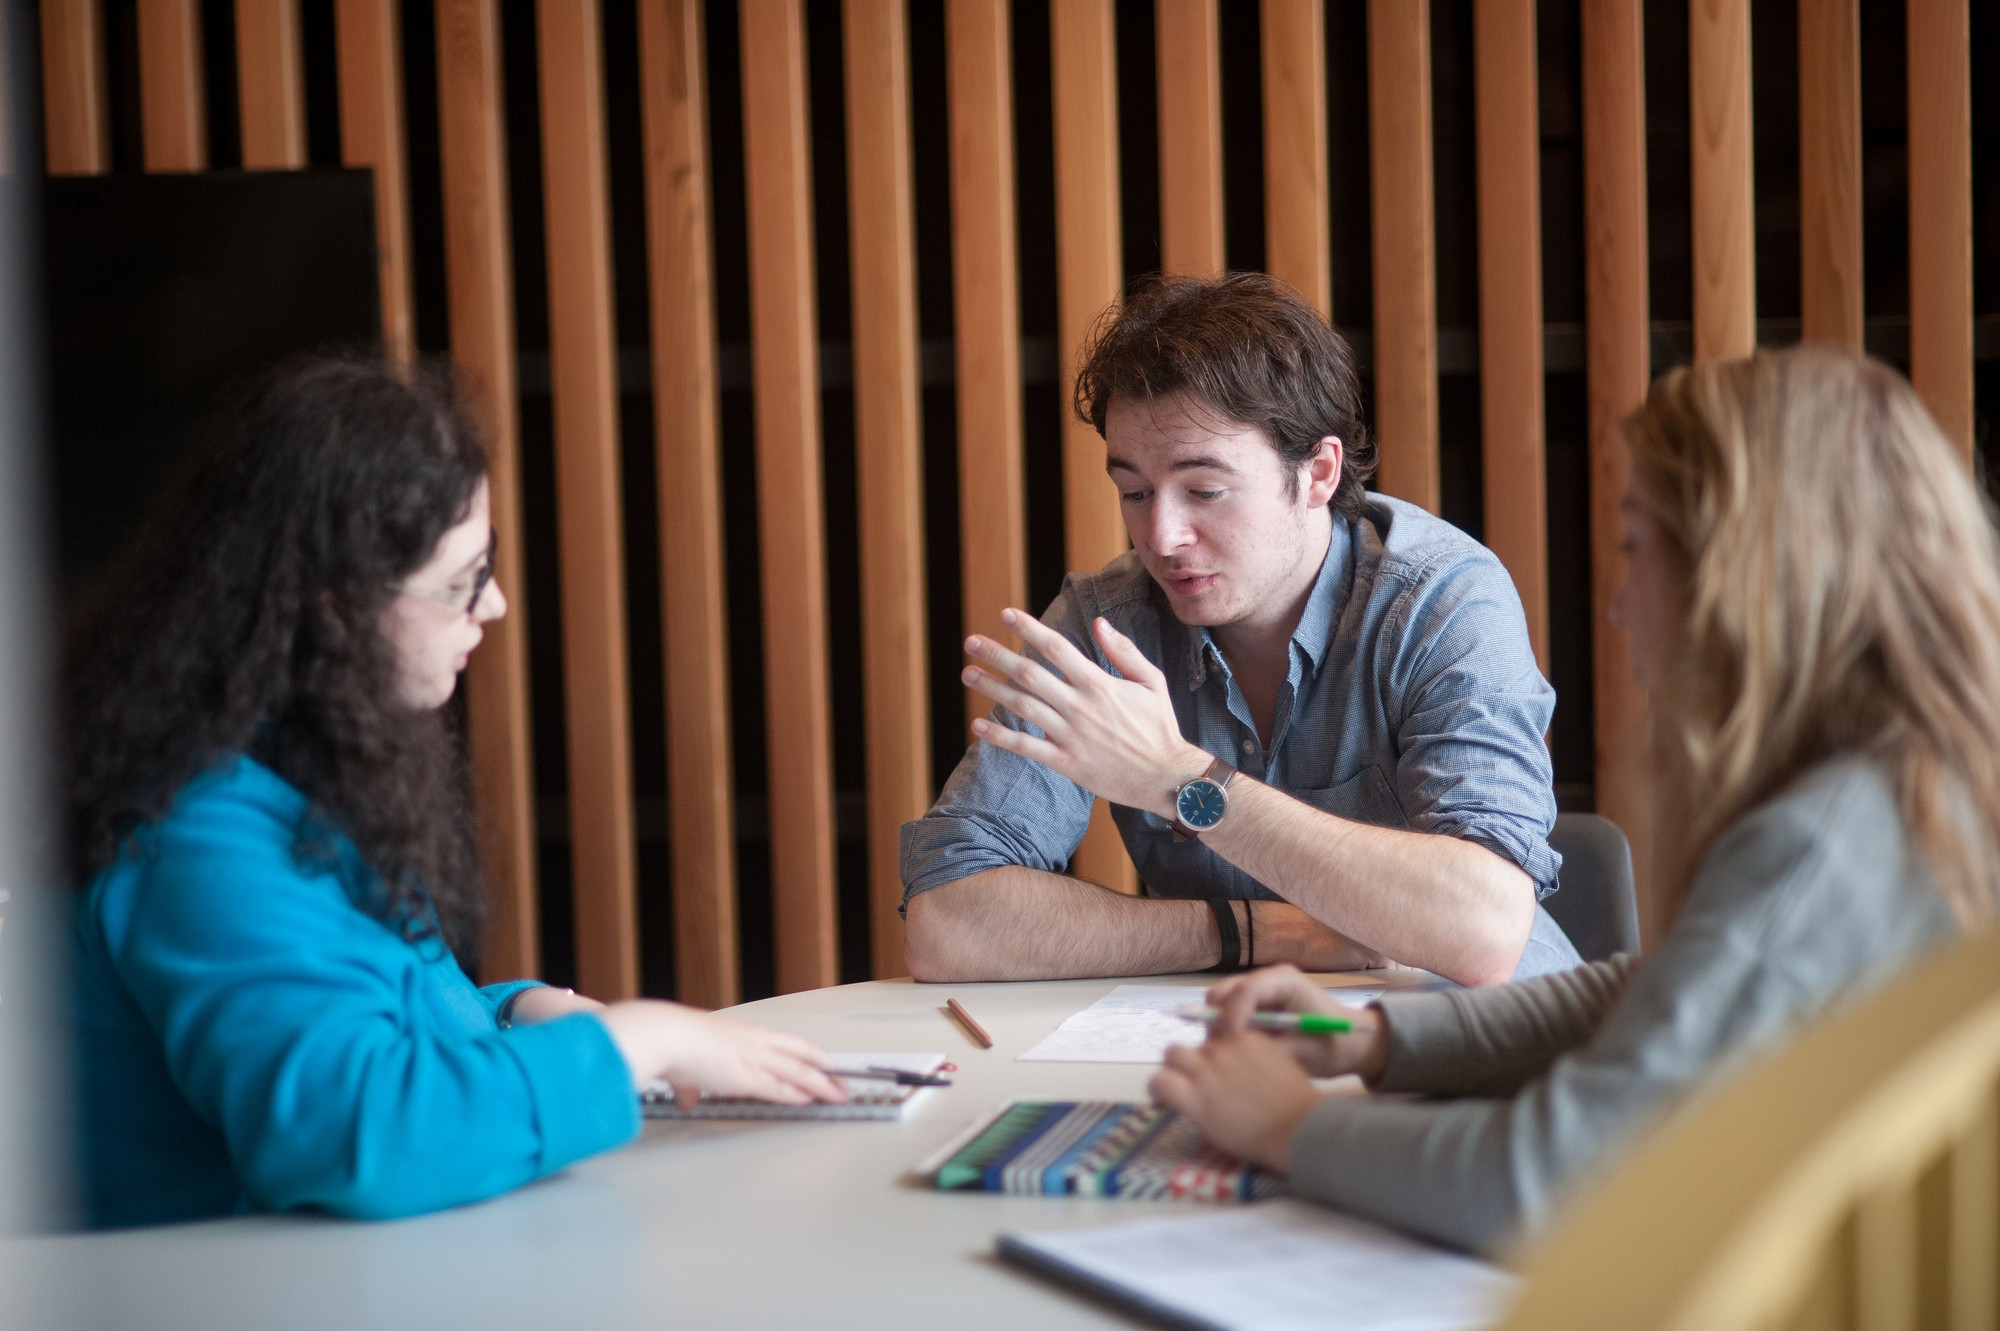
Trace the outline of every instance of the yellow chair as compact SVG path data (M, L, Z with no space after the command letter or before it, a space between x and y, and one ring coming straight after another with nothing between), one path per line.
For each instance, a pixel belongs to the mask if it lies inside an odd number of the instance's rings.
M1732 1080L1643 1145L1627 1165L1585 1194L1545 1241L1519 1256L1528 1284L1504 1326L1542 1331L1608 1328L1711 1331L1926 1328L1993 1331L2000 1323L2000 935L1991 932L1953 947L1875 996L1816 1025L1795 1043Z

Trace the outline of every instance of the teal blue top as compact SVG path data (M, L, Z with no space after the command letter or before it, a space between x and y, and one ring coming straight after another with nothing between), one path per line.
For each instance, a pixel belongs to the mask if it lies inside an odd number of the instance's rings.
M499 1007L530 981L475 988L437 937L412 941L357 906L374 881L351 843L337 840L327 858L296 853L308 801L269 769L241 757L188 784L162 822L148 826L78 897L74 932L84 1193L93 1225L154 1223L260 1210L314 1208L344 1216L383 1218L421 1213L489 1197L635 1137L641 1119L628 1070L602 1023L584 1013L537 1025L500 1029Z

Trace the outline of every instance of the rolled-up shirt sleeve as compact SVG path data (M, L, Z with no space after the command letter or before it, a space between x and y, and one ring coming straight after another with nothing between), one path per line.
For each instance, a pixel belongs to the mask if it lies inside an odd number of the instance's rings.
M1394 609L1398 622L1423 625L1424 632L1400 632L1390 685L1400 702L1396 723L1399 755L1395 776L1397 793L1411 829L1456 836L1483 845L1526 871L1543 898L1556 889L1560 859L1546 842L1556 816L1551 756L1544 738L1553 715L1555 695L1536 665L1518 596L1506 571L1489 553L1413 578Z
M902 825L899 846L900 871L905 890L904 907L917 894L995 867L1022 867L1051 872L1063 872L1087 830L1095 796L1037 761L976 741L957 765L935 805L924 816ZM1102 665L1106 664L1085 631L1091 612L1080 603L1072 580L1068 582L1041 619ZM992 722L1040 737L1041 731L998 705L988 714Z

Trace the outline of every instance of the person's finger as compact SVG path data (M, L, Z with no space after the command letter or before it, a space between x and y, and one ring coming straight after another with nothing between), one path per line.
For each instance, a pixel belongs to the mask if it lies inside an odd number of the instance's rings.
M1210 1033L1210 1041L1247 1031L1253 1013L1259 1008L1258 986L1246 984L1237 987L1219 1006L1220 1014Z
M1015 716L1048 732L1053 732L1066 725L1066 718L1040 696L1013 686L993 672L973 666L962 671L962 681L970 688L1013 712Z
M1111 662L1125 678L1139 683L1158 693L1166 693L1166 680L1163 672L1139 650L1135 643L1111 624L1106 618L1099 616L1093 624L1099 642Z
M1185 1074L1172 1067L1165 1067L1149 1080L1147 1089L1150 1099L1157 1105L1186 1112L1196 1099L1194 1084Z
M974 635L965 642L967 653L1019 687L1043 699L1059 710L1065 710L1075 697L1073 686L1078 676L1070 671L1068 680L1043 664L990 638ZM1093 663L1085 661L1081 665L1102 674Z
M825 1068L809 1062L786 1058L777 1065L775 1071L790 1085L797 1088L811 1098L834 1103L844 1102L847 1097L845 1084L834 1079Z
M699 1106L702 1098L702 1091L697 1088L682 1086L676 1086L674 1094L675 1107L683 1112L692 1110Z
M1075 686L1089 679L1108 678L1098 663L1076 647L1067 636L1045 625L1033 616L1019 609L1010 608L1002 611L1002 621L1027 643L1035 648Z
M1031 759L1059 771L1064 755L1059 747L1047 740L993 722L985 718L977 718L970 724L975 736L993 746Z

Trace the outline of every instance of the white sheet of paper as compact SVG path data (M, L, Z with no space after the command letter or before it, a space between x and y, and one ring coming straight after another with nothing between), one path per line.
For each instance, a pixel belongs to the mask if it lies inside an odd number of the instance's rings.
M1435 1248L1365 1222L1294 1198L1196 1216L1147 1218L1098 1228L1018 1234L1005 1240L1112 1288L1221 1327L1281 1331L1338 1326L1344 1331L1460 1331L1489 1326L1502 1318L1518 1287L1518 1278L1473 1257Z
M1065 1020L1056 1030L1016 1059L1022 1061L1158 1064L1170 1046L1199 1044L1206 1038L1205 1026L1179 1017L1180 1008L1204 1004L1207 990L1203 987L1124 984L1095 1003ZM1385 992L1379 988L1346 988L1325 991L1337 1001L1359 1008Z

